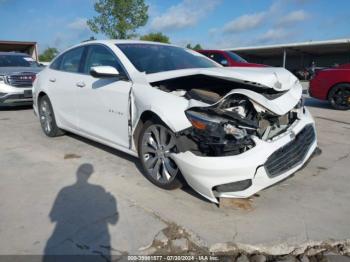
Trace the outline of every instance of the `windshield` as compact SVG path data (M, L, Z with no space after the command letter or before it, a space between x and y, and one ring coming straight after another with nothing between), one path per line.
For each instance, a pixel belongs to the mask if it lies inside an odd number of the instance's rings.
M183 69L192 68L203 68L218 67L218 65L210 60L195 52L181 48L172 46L151 44L117 44L117 47L123 52L138 71L148 74L162 72L166 71Z
M1 55L0 53L0 67L38 67L38 65L36 61L30 57L29 56L15 55L11 55L5 54L7 55Z
M245 63L249 63L247 61L238 55L232 52L227 52L228 54L231 58L232 59L237 62Z

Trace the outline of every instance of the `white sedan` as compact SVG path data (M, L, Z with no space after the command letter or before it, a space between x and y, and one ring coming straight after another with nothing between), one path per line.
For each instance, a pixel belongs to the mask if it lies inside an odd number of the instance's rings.
M50 137L61 135L69 131L139 157L143 167L145 177L154 184L165 189L178 188L185 182L206 198L217 203L220 198L247 197L295 173L310 157L317 145L316 133L313 118L302 102L302 88L297 78L284 68L225 68L196 52L171 45L150 42L109 40L84 42L65 51L38 75L33 88L34 108L45 134Z

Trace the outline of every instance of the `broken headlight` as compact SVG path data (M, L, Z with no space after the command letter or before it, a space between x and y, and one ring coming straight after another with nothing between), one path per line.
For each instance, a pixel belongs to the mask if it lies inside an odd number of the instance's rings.
M199 150L206 155L212 156L235 155L243 152L254 145L254 143L248 134L247 130L241 127L233 121L230 121L226 118L214 114L210 115L206 113L193 110L186 110L186 115L193 127L191 134L191 136L198 145Z
M296 105L292 111L291 109L291 112L295 112L298 116L299 117L303 114L305 114L305 98L302 96Z
M216 116L210 117L202 113L191 111L187 111L186 114L187 117L191 123L193 127L199 131L207 132L214 131L221 131L218 129L222 129L222 130L226 135L235 137L236 139L240 139L244 138L247 134L246 130L245 129L241 129L236 126L231 124L224 119Z

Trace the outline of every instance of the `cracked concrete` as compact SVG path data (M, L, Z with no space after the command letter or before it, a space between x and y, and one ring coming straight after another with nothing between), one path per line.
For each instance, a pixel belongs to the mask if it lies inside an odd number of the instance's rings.
M70 217L62 208L64 230L60 231L60 236L66 240L53 251L57 252L82 254L94 252L101 255L140 254L170 251L172 240L183 239L188 240L188 252L233 254L239 252L247 254L261 253L267 255L298 255L304 253L314 256L327 250L340 254L349 253L350 226L349 186L350 178L349 174L350 130L347 124L350 112L336 111L329 109L327 104L309 99L308 104L316 119L319 143L322 153L309 162L307 166L290 178L253 196L249 202L249 208L241 208L245 204L239 203L232 207L221 208L203 199L189 188L173 191L164 191L152 185L141 175L137 159L109 148L72 135L51 139L44 137L31 109L7 110L0 111L1 122L0 151L0 207L2 211L0 217L0 254L43 254L48 241L57 228L57 222L51 220L49 216L59 193L65 188L75 185L77 169L85 162L93 166L94 171L88 181L88 185L96 185L93 190L110 194L109 198L115 198L118 220L114 223L108 223L105 214L98 215L95 221L101 218L104 225L103 230L86 218L86 214L94 214L95 206L109 206L103 198L91 199L91 193L83 196L84 201L75 206L71 205ZM67 224L75 228L80 227L83 222L89 226L72 237ZM154 239L161 231L168 240L163 242ZM79 196L85 192L80 187L74 187Z

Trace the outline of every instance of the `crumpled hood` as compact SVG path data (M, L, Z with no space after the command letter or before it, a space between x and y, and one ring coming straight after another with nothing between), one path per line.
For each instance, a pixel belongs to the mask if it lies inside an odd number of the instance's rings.
M40 72L43 68L37 67L0 67L0 75L9 75L17 73L21 73L25 72L36 73Z
M246 96L255 102L267 109L271 112L279 115L283 115L290 111L293 107L294 108L299 101L302 95L302 88L300 84L295 84L291 89L281 96L275 99L271 100L268 99L262 95L253 91L245 89L237 89L230 92L224 97L220 101L216 102L219 103L224 100L228 97L235 94L241 94Z
M149 83L161 81L169 79L188 76L193 75L205 75L223 79L236 82L241 82L267 88L271 88L277 91L284 91L288 90L295 85L295 82L299 80L291 73L287 70L283 68L265 67L256 68L238 67L217 67L215 68L203 68L187 69L168 71L146 75L146 78Z

